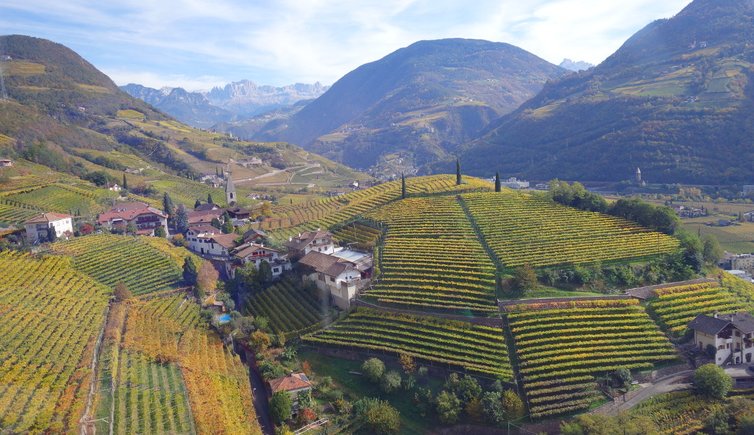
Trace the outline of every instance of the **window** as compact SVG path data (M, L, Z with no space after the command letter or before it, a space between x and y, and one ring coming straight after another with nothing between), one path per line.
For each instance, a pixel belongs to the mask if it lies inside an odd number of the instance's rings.
M333 282L335 282L335 278L334 277L330 277L330 281Z
M718 348L718 350L722 350L726 348L722 345L719 345Z
M740 337L741 336L740 331L736 330L735 332L735 336L738 337Z
M730 343L726 343L725 346L726 349L730 349Z

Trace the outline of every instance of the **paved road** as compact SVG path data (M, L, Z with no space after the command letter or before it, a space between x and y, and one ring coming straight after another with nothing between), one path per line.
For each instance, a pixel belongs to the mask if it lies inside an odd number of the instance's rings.
M689 377L693 374L693 370L689 370L677 373L658 380L650 384L642 384L642 388L629 399L625 402L621 401L608 403L592 411L594 413L606 415L616 415L621 412L626 411L637 405L643 401L657 395L674 391L689 389L691 388L691 384L687 382Z

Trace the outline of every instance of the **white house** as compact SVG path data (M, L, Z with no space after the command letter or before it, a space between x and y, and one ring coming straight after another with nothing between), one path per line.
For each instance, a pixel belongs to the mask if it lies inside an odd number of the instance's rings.
M335 252L336 246L333 240L333 235L328 231L317 230L301 233L294 237L290 238L286 245L292 258L300 258L311 252L316 252L326 254L331 254Z
M0 159L0 167L12 167L13 165L13 161L10 159Z
M520 180L519 181L516 177L512 177L500 182L501 187L505 187L513 189L527 189L530 187L530 183L528 181Z
M47 241L49 237L49 231L54 230L57 238L66 238L73 234L72 215L56 213L43 213L28 220L24 223L26 231L27 240L32 244L42 241Z
M736 313L732 314L699 315L688 325L694 332L694 342L700 351L704 352L709 348L715 348L715 364L720 365L751 363L754 356L754 317L747 313Z
M235 240L239 237L235 234L224 234L217 228L207 225L198 225L190 227L186 234L186 239L189 244L189 249L199 254L230 259L230 253L235 247Z
M335 304L342 309L348 309L351 301L356 295L358 291L362 289L368 284L368 280L362 280L362 274L356 263L334 256L315 251L311 251L300 259L298 263L305 278L314 282L318 288L324 291L329 291Z
M285 271L292 269L291 263L286 256L282 255L279 251L262 244L254 243L244 243L233 250L231 253L233 257L239 265L244 265L252 262L258 270L263 261L269 262L271 268L273 277L278 277ZM232 270L228 273L232 274Z

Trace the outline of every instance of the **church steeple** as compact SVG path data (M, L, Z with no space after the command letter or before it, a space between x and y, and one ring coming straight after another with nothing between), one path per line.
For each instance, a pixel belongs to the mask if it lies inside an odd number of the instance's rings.
M235 205L236 201L236 191L233 182L232 177L232 173L228 171L226 174L226 184L225 189L226 197L226 201L229 206Z

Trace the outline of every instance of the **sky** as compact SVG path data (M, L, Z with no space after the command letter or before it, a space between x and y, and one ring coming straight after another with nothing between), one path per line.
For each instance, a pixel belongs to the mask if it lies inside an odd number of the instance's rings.
M513 44L556 64L567 58L598 64L620 47L627 38L655 19L670 18L688 4L690 0L625 0L618 2L601 0L227 0L3 0L0 4L0 34L23 34L50 39L73 49L119 84L137 83L152 87L179 86L191 90L205 90L243 79L279 86L295 83L332 83L360 65L377 60L400 48L420 40L448 38L472 38Z

